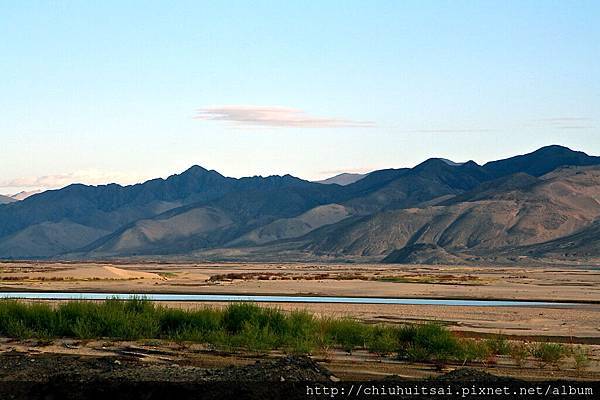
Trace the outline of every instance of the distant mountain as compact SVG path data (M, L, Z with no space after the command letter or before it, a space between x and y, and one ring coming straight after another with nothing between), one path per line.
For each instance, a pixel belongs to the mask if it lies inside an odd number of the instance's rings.
M216 172L195 166L179 175L174 175L166 179L154 179L139 185L123 186L114 184L98 186L89 186L78 184L70 185L63 189L47 191L18 202L0 207L0 250L1 257L28 257L32 246L47 249L43 252L38 252L35 256L51 256L74 250L90 243L134 221L155 216L175 208L198 201L207 201L222 196L232 190L235 179L224 177ZM64 230L67 225L71 231L86 230L85 243L80 240L74 242L70 237L59 236L49 241L44 237L52 237L53 232ZM7 247L4 242L15 244Z
M596 165L600 164L600 157L591 156L579 151L574 151L566 147L555 145L551 145L539 149L531 153L517 156L502 160L489 162L484 165L485 170L493 177L498 177L510 175L518 172L522 172L536 177L541 176L561 166L583 166Z
M344 204L354 209L357 214L367 215L385 209L397 209L417 206L421 203L456 195L472 189L488 179L486 171L472 161L458 166L453 166L440 159L430 159L413 168L405 170L397 170L391 179L378 187L364 191L359 189L372 175L375 179L375 172L364 179L346 187L348 191L353 191L353 196Z
M23 200L31 196L42 192L42 190L35 190L31 191L22 191L20 192L10 196L12 198L19 201Z
M0 204L6 204L11 203L16 201L18 201L13 198L8 196L0 195Z
M346 173L342 173L324 180L316 181L316 183L325 184L337 184L343 186L349 185L362 179L369 174Z
M525 255L532 257L557 256L567 248L575 254L596 254L600 246L595 237L600 213L600 159L559 146L547 146L532 153L479 165L472 161L457 163L433 157L412 168L390 169L375 171L351 183L327 184L306 181L289 175L234 179L196 165L177 175L129 186L112 185L92 186L74 184L59 190L51 190L0 206L0 258L46 258L95 259L136 256L205 257L243 258L246 254L257 260L276 257L279 251L285 259L320 258L367 258L392 262L451 263L486 257Z
M545 242L569 235L592 224L600 215L600 167L572 167L561 169L538 178L517 174L481 185L481 189L457 196L457 201L447 201L441 205L379 212L335 228L331 227L323 234L317 231L314 238L309 238L307 248L313 252L330 255L387 256L386 260L431 260L434 254L445 260L458 254L468 255L485 255L511 248Z
M186 253L193 250L220 246L233 241L259 227L264 226L283 218L291 218L320 205L335 201L339 194L334 186L325 186L305 181L289 176L282 177L256 177L237 180L238 189L226 194L219 198L195 203L170 210L151 218L141 219L120 229L82 249L87 256L100 257L122 255Z

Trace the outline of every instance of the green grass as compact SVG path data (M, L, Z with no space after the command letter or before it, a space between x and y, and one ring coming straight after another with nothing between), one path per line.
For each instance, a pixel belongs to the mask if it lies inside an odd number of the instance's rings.
M426 361L433 360L439 362L444 362L461 358L462 350L461 342L448 330L441 325L433 324L426 324L422 325L410 325L401 327L398 331L398 336L400 344L400 355L412 361Z
M316 350L327 351L335 347L351 352L360 348L381 355L394 355L405 360L443 363L451 361L467 362L484 361L497 354L509 354L519 360L527 356L521 350L500 337L486 340L460 339L443 326L431 323L399 326L368 324L347 318L319 318L305 311L284 312L276 308L262 307L249 303L233 303L222 309L208 307L195 310L186 310L163 307L140 298L124 301L113 299L100 302L76 301L61 303L55 307L42 303L29 303L5 299L0 301L0 336L23 339L34 338L48 339L65 337L84 339L143 340L167 340L202 343L223 349L244 349L249 351L264 352L276 349L294 353L310 353ZM566 355L565 347L559 344L541 343L528 350L530 354L544 362L555 363ZM579 364L585 364L585 357L581 354Z
M563 345L558 343L537 343L532 347L531 352L532 355L537 358L544 363L552 364L557 365L558 362L568 354L567 348Z
M587 350L581 346L577 346L571 349L571 354L574 360L576 371L580 371L586 368L590 364L589 354Z
M491 353L499 355L509 355L511 351L511 346L509 342L504 338L500 336L497 336L486 340L486 344L488 347Z
M526 344L521 342L519 343L514 343L510 345L509 354L515 361L519 367L523 366L525 361L530 354L530 350Z

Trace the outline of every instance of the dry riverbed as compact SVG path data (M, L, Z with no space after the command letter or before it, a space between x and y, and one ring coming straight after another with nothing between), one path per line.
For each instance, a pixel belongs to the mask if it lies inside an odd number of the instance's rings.
M494 334L515 335L523 337L548 337L568 342L600 343L600 271L592 268L572 267L531 267L399 265L364 264L288 264L216 263L200 264L128 263L76 263L0 262L0 291L42 291L144 293L257 294L430 298L534 300L547 301L582 302L589 303L572 307L556 305L544 308L520 307L488 307L421 305L314 304L295 304L277 303L278 308L289 309L304 308L321 315L348 316L371 322L399 323L404 322L437 321L466 334ZM205 306L201 303L179 303L167 302L168 305L189 308Z

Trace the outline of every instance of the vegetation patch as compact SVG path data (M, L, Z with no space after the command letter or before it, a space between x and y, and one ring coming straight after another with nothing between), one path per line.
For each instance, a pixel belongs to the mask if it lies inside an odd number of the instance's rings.
M233 273L217 274L213 275L209 278L209 282L229 282L235 280L253 281L254 280L302 280L306 281L325 280L331 280L344 281L353 280L419 284L465 285L483 285L486 283L478 277L470 275L451 275L447 274L437 275L387 275L383 276L371 275L367 275L360 273L326 273L296 274L267 272L231 272Z
M187 310L165 307L143 299L122 300L112 299L101 302L73 301L62 303L54 307L45 303L32 303L3 299L0 303L0 335L20 339L39 338L43 339L62 338L125 340L154 340L159 339L201 343L223 349L241 349L261 352L278 349L288 352L305 354L319 350L325 352L332 348L340 348L346 351L365 350L384 356L392 356L410 361L443 363L452 362L476 362L489 363L496 355L510 355L520 365L527 358L532 357L543 363L557 364L564 357L572 357L578 369L585 368L589 359L583 349L571 349L557 343L513 344L500 337L486 340L462 339L441 325L431 323L410 325L374 325L347 318L318 317L306 311L284 312L277 308L261 307L251 303L233 303L222 309L206 307L195 310Z

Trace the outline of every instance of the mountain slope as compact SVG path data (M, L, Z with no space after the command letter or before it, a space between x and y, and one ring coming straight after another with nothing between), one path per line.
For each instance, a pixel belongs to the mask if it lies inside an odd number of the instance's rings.
M297 217L280 219L274 221L269 224L255 229L230 242L227 246L241 246L258 245L280 240L301 237L323 226L334 224L351 216L351 210L339 204L328 204L313 208Z
M600 257L600 219L592 224L581 229L572 234L546 242L534 245L522 247L508 253L508 254L534 256L535 257L567 257L572 258L595 257Z
M248 184L257 178L243 178L238 183L246 189L231 192L216 200L176 209L168 213L187 212L190 207L212 207L221 211L232 219L232 224L200 240L196 239L171 241L169 245L146 240L147 247L136 247L136 254L153 254L157 251L180 254L210 247L260 245L280 240L299 237L324 226L336 223L353 215L369 214L380 209L405 207L444 196L459 193L475 186L487 176L476 163L450 164L440 159L431 159L412 169L375 171L360 181L343 187L306 182L289 176L262 178L260 190ZM105 254L106 248L86 248L87 255L95 257ZM131 240L129 231L122 233L128 237L114 240ZM119 252L114 248L110 253Z
M245 189L229 193L218 199L205 202L195 203L168 211L153 218L139 221L103 238L81 250L88 256L95 257L118 254L152 254L161 253L169 254L182 253L205 248L223 245L259 227L269 224L278 219L293 217L320 205L329 203L338 196L338 191L334 186L329 187L305 181L288 176L280 177L263 178L244 178L239 181L239 186ZM171 234L152 233L154 237L148 237L148 226L159 232L167 231ZM187 233L180 234L177 227L185 221ZM213 220L206 218L190 218L190 215L210 215Z
M98 186L90 186L75 184L59 190L47 191L0 208L0 248L8 249L12 236L33 226L48 224L66 224L85 227L97 232L102 232L104 236L138 220L151 218L172 209L200 201L209 201L234 190L237 180L225 177L216 172L195 166L180 174L164 179L156 179L132 186L122 186L114 184ZM28 246L38 250L28 256L48 257L75 250L99 239L96 235L82 235L87 240L69 240L59 243L48 238L42 231L36 230L21 236L19 247L26 250ZM9 253L6 249L0 253L3 258ZM45 243L42 247L37 244Z
M445 196L459 194L472 189L488 179L486 172L474 162L470 162L460 165L451 165L440 159L430 159L409 170L403 171L379 189L363 194L359 191L357 196L342 204L354 209L356 213L364 215L385 209L397 209L417 206L421 203ZM355 189L355 184L347 187L350 191ZM359 184L368 179L372 174L357 183Z
M111 235L90 246L92 248L90 252L97 256L106 256L171 253L171 248L176 248L191 237L197 242L210 242L208 235L232 225L232 220L222 211L208 207L196 208L176 215L159 218L139 220L116 234Z
M395 250L418 243L430 243L450 252L468 252L472 253L496 251L511 246L519 246L543 242L570 234L592 223L600 214L600 167L577 168L562 168L524 186L506 189L502 184L509 180L504 179L498 183L498 190L492 190L493 184L488 185L488 189L481 192L474 192L472 198L465 198L459 202L436 206L385 211L332 228L325 232L315 232L313 237L309 237L307 249L318 253L331 254L346 254L370 256L377 255L385 256ZM524 177L516 177L519 181Z
M62 253L74 248L78 248L103 236L110 232L66 221L59 222L45 222L38 224L32 225L3 239L0 243L0 255L4 258L30 258L45 257L51 254Z

